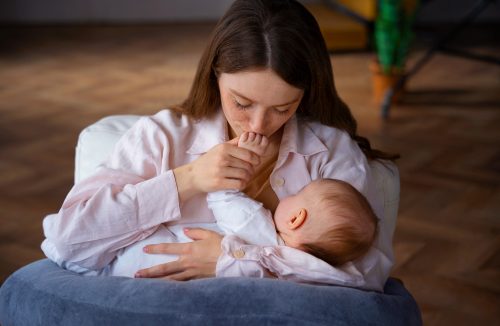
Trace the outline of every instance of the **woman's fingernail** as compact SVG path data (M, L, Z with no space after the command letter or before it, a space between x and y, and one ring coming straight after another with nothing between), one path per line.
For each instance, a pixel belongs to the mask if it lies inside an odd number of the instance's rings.
M148 251L149 253L149 248L147 247L143 247L143 251L147 253Z
M184 231L185 233L190 231L190 229L186 228L184 228Z
M134 274L134 278L140 278L143 276L138 272Z

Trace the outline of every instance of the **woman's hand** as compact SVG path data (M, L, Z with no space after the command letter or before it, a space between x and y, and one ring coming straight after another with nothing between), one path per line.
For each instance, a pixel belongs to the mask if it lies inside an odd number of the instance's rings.
M164 243L145 246L143 251L149 254L174 254L179 255L179 260L140 270L134 275L138 278L163 278L172 280L183 281L193 279L211 277L215 276L215 269L218 258L221 253L221 242L223 237L217 233L212 231L201 229L185 229L185 234L195 241L187 243Z
M259 156L251 151L237 146L238 137L228 142L216 146L191 163L184 165L173 170L176 180L181 203L195 194L203 192L205 193L227 189L235 189L240 190L244 189L254 173L254 166L258 165L260 161Z

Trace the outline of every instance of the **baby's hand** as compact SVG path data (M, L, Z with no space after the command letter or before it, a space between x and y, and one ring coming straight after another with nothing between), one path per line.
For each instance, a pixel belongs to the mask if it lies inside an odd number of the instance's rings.
M239 137L238 146L249 150L255 153L261 157L265 152L269 143L268 139L264 136L253 132L245 132Z

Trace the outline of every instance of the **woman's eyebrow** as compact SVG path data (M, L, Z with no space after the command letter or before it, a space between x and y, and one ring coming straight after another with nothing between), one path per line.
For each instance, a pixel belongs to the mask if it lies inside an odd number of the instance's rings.
M239 97L247 101L252 102L256 102L246 97L234 90L233 89L229 89L230 92ZM272 107L279 107L289 105L294 103L298 101L301 98L298 98L294 100L283 104L276 105L272 105Z

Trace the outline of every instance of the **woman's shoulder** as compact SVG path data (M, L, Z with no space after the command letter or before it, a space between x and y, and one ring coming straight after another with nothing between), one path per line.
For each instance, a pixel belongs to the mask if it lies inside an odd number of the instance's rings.
M222 114L216 114L213 116L200 119L196 119L174 109L164 109L153 115L147 116L143 116L136 124L131 132L140 138L147 139L154 139L173 144L189 144L200 138L213 138L217 139L222 138L225 131L223 116Z
M121 139L123 144L138 143L165 143L176 142L180 139L186 140L188 134L192 134L194 124L191 118L173 110L165 109L151 115L143 115L126 131Z
M144 119L150 123L154 123L161 127L168 127L182 129L197 129L206 127L214 125L216 127L220 127L222 119L221 120L222 114L218 113L208 117L202 118L197 119L183 113L180 109L174 108L168 108L160 111L153 115L149 116L145 116Z
M180 111L175 109L171 109L167 108L160 111L153 115L149 116L143 116L144 123L155 124L160 127L167 127L182 128L191 127L195 125L195 121L190 117L184 114Z
M342 160L346 161L350 161L354 164L365 164L366 158L356 141L351 137L347 131L331 126L325 125L317 121L313 121L305 119L302 119L298 124L300 132L299 138L314 138L322 144L325 150L322 152L322 156L329 160L333 157L342 157Z
M198 122L192 118L176 110L170 109L164 109L152 115L145 115L140 118L132 128L134 133L154 135L159 134L181 136L191 132L197 128Z
M299 130L303 133L312 133L316 137L323 143L328 147L336 146L336 144L343 143L350 146L356 143L355 142L346 131L335 127L326 125L319 122L308 119L302 118L298 118L298 126Z

